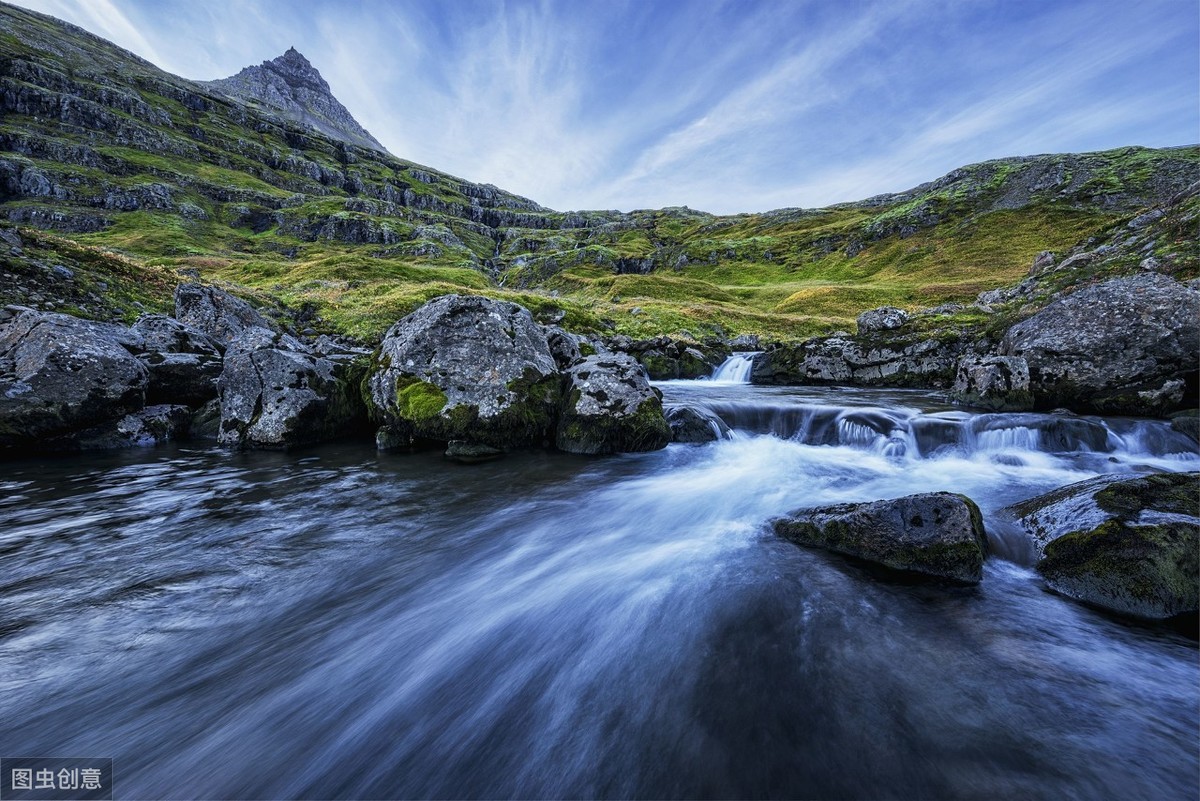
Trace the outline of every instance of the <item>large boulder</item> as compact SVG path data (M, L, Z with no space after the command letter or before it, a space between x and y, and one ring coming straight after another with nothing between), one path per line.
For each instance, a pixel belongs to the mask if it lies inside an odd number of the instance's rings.
M140 348L139 337L124 326L88 321L62 314L41 312L21 307L7 307L0 311L0 446L37 446L44 439L83 429L136 411L144 406L148 377L148 370L132 353Z
M1000 346L1001 355L1024 358L1029 366L1031 389L1038 408L1066 407L1081 411L1124 414L1169 413L1180 406L1185 396L1187 383L1195 381L1200 343L1200 293L1158 273L1145 273L1130 277L1113 279L1058 299L1033 316L1009 328Z
M149 371L147 403L171 403L200 406L217 395L216 382L222 371L221 349L211 337L163 314L145 315L134 324L133 331L140 335L143 352L138 355Z
M1025 411L1033 408L1033 396L1030 390L1029 366L1023 358L999 356L967 356L960 359L954 385L950 394L956 399L970 405L998 411Z
M565 396L556 434L556 445L560 450L582 454L602 454L658 450L671 441L671 430L664 417L660 393L651 386L643 366L628 354L614 353L587 357L567 371Z
M730 428L720 417L706 409L689 406L676 406L667 410L665 416L671 432L673 442L695 444L731 438Z
M780 536L803 545L816 546L879 564L891 569L965 583L978 583L981 579L987 544L980 511L970 499L960 495L938 492L867 503L846 504L796 511L772 522L775 532Z
M1104 476L1064 487L1007 509L1030 535L1041 557L1036 567L1051 589L1064 595L1126 615L1161 620L1200 611L1200 473L1151 474L1131 479L1114 476Z
M891 306L884 306L863 312L855 319L859 333L866 333L893 330L901 327L911 318L907 312L899 308Z
M527 310L515 304L477 296L447 295L429 302L391 327L380 344L367 385L373 417L380 426L376 441L381 448L408 447L424 441L441 442L460 440L506 450L549 444L562 391L560 375L545 334Z
M277 326L258 312L247 302L213 286L191 283L178 285L175 291L175 318L184 324L210 337L223 349L240 333L251 328L263 328L274 331L278 330Z
M296 339L261 328L251 328L242 332L229 344L218 383L221 417L218 441L227 445L251 448L282 448L319 442L351 433L365 425L365 409L359 389L363 372L361 362L339 361L316 355Z

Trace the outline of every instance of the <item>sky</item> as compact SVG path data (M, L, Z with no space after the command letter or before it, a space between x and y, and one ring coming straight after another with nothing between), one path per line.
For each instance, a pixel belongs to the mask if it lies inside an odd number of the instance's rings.
M225 77L296 47L319 70L356 119L395 155L472 181L490 183L559 210L689 207L721 214L824 205L910 188L966 164L1007 156L1099 150L1129 145L1170 146L1200 142L1200 11L1192 0L342 0L17 0L17 4L71 21L182 77L203 80Z

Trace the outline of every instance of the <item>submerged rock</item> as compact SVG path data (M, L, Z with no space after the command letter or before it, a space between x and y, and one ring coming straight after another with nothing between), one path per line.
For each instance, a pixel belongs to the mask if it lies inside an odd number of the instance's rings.
M988 548L979 508L969 499L960 495L938 492L867 503L837 505L796 511L772 522L776 534L799 544L816 546L876 563L892 569L966 583L978 583L982 577L982 566Z
M670 428L673 442L684 443L703 443L729 438L731 434L730 429L719 416L706 410L688 406L677 406L667 410L665 417Z
M429 302L391 327L384 337L367 384L374 419L382 425L376 440L381 448L406 447L424 441L464 440L504 450L543 445L549 442L561 396L560 375L545 334L527 310L515 304L476 296L447 295Z
M1029 366L1031 390L1039 408L1065 406L1076 410L1123 414L1166 413L1178 408L1184 397L1185 381L1195 380L1200 342L1200 293L1157 273L1145 273L1086 287L1048 305L1034 316L1011 327L999 347L1003 355L1024 358Z
M350 433L365 424L365 408L358 388L362 375L357 363L336 361L313 354L294 338L258 328L244 330L230 343L218 385L220 396L221 422L218 439L222 444L258 448L279 448L319 442Z
M582 454L603 454L657 450L666 446L671 440L671 430L664 418L660 393L651 386L643 366L625 353L587 357L566 372L566 395L556 433L556 444L560 450Z
M1103 476L1068 486L1008 508L1033 539L1041 557L1036 567L1051 589L1062 594L1118 613L1149 619L1163 619L1200 611L1200 473L1153 474L1123 481L1120 476Z

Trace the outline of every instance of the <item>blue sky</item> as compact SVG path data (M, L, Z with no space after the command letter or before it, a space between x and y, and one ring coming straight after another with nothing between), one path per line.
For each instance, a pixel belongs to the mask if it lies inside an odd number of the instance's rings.
M186 78L222 78L295 46L318 68L356 118L396 155L475 181L489 182L557 209L691 207L722 213L823 205L906 189L968 163L1012 155L1105 149L1124 145L1171 146L1200 141L1200 13L1192 0L440 0L18 0L18 4L73 21Z

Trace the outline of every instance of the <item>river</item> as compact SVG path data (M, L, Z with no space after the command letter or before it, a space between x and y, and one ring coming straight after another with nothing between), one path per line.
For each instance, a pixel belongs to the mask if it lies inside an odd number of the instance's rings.
M729 380L661 383L667 402L706 406L734 427L733 439L603 459L534 452L464 467L435 454L379 454L368 444L328 445L291 453L233 452L193 444L0 464L0 755L112 757L117 798L797 797L802 798L1195 798L1200 767L1200 677L1196 641L1169 627L1126 622L1044 591L1025 541L994 514L1006 504L1101 473L1200 469L1194 445L1155 421L967 413L925 392L755 387ZM978 588L912 584L877 576L839 557L777 540L763 523L793 508L937 490L963 492L984 510L993 550Z

